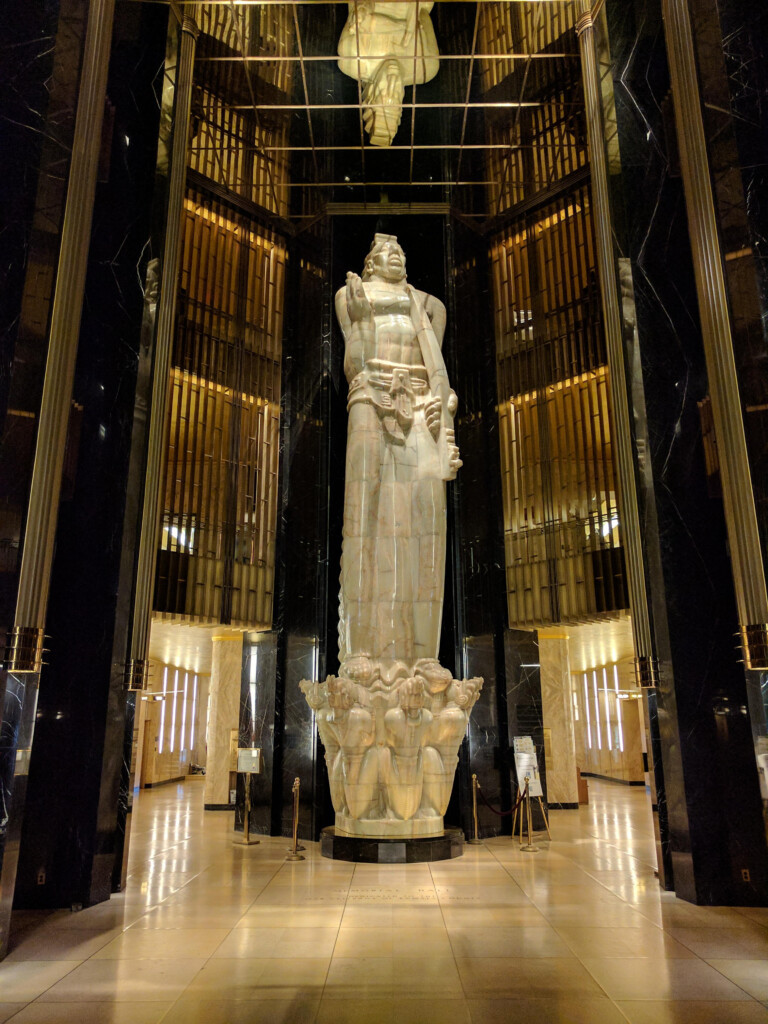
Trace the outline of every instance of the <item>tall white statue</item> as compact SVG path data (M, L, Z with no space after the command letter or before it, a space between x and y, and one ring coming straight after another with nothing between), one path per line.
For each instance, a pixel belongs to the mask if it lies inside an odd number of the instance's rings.
M395 236L376 234L361 277L351 272L336 297L336 310L345 340L345 373L350 384L339 625L339 676L300 684L314 711L325 750L338 831L369 836L439 835L452 787L458 750L483 680L456 680L437 662L443 604L446 540L445 480L454 478L461 464L452 426L457 400L448 382L441 346L446 317L442 302L406 283L405 255Z
M345 74L360 81L363 89L363 118L372 145L387 147L391 145L401 120L405 86L429 82L439 70L439 51L430 15L434 2L419 3L408 0L349 0L349 15L338 44L339 68Z

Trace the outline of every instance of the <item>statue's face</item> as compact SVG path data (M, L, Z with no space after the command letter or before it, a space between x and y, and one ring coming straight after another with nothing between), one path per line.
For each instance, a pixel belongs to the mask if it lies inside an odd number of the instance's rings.
M375 254L372 259L372 269L373 275L388 281L402 281L405 277L405 255L401 247L396 242L386 242Z

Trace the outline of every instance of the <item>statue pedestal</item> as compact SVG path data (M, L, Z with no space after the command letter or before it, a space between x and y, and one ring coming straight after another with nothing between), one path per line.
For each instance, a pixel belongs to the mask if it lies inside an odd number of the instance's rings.
M337 813L335 820L336 834L364 838L394 838L441 837L444 833L444 824L442 816L437 815L403 820L395 819L374 819L366 818L356 819L342 813Z
M401 838L386 838L351 836L341 833L333 826L321 830L321 853L323 857L357 863L380 863L394 864L435 862L459 857L463 855L464 835L460 829L446 828L440 836Z

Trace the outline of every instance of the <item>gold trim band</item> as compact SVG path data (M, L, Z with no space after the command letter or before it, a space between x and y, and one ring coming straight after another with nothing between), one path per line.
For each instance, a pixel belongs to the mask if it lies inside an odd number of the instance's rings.
M125 688L131 691L142 691L148 689L149 675L149 670L150 666L148 661L143 659L131 659L126 662L124 678Z
M585 11L577 18L575 29L577 36L579 36L584 32L593 27L594 23L593 16L591 11Z
M659 681L658 659L650 656L636 657L634 663L636 680L639 687L644 688L652 688L657 686Z
M738 633L745 666L748 670L768 669L768 624L763 623L741 626Z
M41 671L43 665L44 641L44 631L42 627L35 627L15 626L8 632L4 660L4 666L9 672L18 673L37 673Z

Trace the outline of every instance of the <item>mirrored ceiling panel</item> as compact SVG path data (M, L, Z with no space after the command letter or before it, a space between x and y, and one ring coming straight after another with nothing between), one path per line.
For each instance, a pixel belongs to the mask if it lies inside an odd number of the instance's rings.
M578 53L572 0L510 2L439 0L433 4L411 0L362 0L298 3L195 0L188 5L200 27L195 68L194 139L199 167L227 166L235 176L250 165L258 167L273 199L261 201L257 185L251 193L252 202L282 216L313 218L329 203L449 203L479 221L488 221L544 188L554 176L584 167L586 159ZM429 24L433 27L439 57L430 64ZM337 50L343 37L350 55L342 71ZM388 78L394 53L399 70ZM230 149L242 150L236 161ZM274 195L290 197L276 203Z

